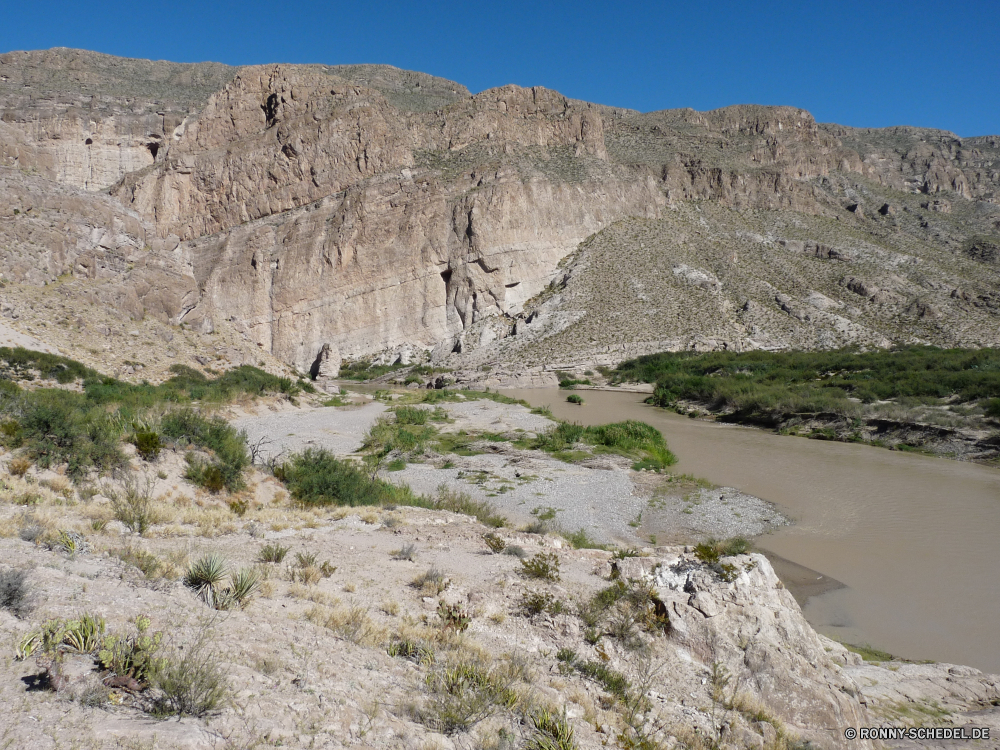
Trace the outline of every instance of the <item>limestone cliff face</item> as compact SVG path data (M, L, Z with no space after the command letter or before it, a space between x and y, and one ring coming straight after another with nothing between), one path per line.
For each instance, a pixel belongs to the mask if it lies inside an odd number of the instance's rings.
M611 357L658 348L868 344L915 340L937 343L991 342L995 312L1000 233L1000 141L912 128L864 130L819 124L801 108L744 105L708 112L676 110L644 114L574 101L545 88L500 87L472 96L459 84L382 66L190 66L121 59L71 50L0 55L0 165L9 195L41 195L43 182L61 184L37 204L60 216L3 225L11 241L0 258L0 271L19 281L42 284L67 270L90 279L116 267L117 299L131 315L148 314L206 332L224 318L265 349L305 372L326 348L326 362L406 348L432 350L435 357L486 347L480 356L566 357L570 351ZM499 345L544 313L553 336L579 323L558 345ZM828 249L825 255L787 252L788 242ZM109 185L110 198L86 193ZM558 264L579 248L573 262L560 271ZM603 270L587 282L586 268ZM585 248L607 248L599 258Z
M489 91L428 115L400 112L380 93L329 75L274 66L246 69L214 97L154 169L126 177L111 193L150 221L192 264L203 299L194 310L164 310L170 317L198 324L219 316L237 321L255 341L302 370L308 370L326 344L349 358L405 344L427 349L449 342L479 318L513 313L549 281L557 263L587 236L625 215L655 215L666 200L653 178L608 170L573 183L504 163L448 175L418 164L419 152L461 153L463 147L496 140L503 154L529 148L569 147L576 158L606 159L600 112L547 90L510 87Z
M0 119L18 134L15 138L0 137L0 164L33 172L60 183L88 190L107 189L125 175L153 164L164 145L182 128L187 116L194 114L212 92L223 86L236 69L213 63L190 65L118 58L80 50L55 49L46 51L13 52L0 55Z

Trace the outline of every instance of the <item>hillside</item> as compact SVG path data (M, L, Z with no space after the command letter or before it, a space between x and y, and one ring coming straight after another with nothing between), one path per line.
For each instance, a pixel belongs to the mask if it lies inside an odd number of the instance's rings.
M665 349L767 349L925 343L948 346L997 345L1000 236L1000 138L959 138L947 132L913 128L859 129L816 123L804 109L742 105L705 113L679 109L644 114L571 100L547 89L506 86L472 95L458 83L383 66L270 65L235 68L120 59L88 52L59 49L0 55L0 269L10 324L44 317L58 278L61 303L75 309L94 303L202 334L223 330L299 372L335 372L340 361L430 359L450 367L614 364L628 357ZM87 357L67 336L67 353Z

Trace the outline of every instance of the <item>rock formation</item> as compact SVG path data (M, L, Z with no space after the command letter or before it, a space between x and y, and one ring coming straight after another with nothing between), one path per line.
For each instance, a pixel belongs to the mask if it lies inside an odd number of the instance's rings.
M71 50L0 55L0 175L9 206L25 206L0 221L0 271L18 283L42 284L66 273L91 279L108 276L101 298L128 311L207 332L225 320L255 344L305 373L326 348L349 360L406 350L466 362L567 357L609 361L656 348L822 346L920 341L947 344L998 344L995 247L1000 246L1000 141L911 128L867 130L819 124L805 111L791 107L737 106L704 113L684 109L644 114L574 101L548 89L506 86L471 95L459 84L383 66L259 66L243 68L124 60Z

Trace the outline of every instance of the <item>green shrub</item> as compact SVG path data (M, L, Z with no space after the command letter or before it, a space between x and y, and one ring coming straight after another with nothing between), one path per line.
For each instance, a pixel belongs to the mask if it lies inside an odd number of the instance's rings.
M983 411L986 416L996 418L1000 418L1000 398L991 398L983 401Z
M627 698L631 686L628 680L623 674L611 669L601 662L590 661L576 663L575 668L582 674L598 683L608 692L618 698L623 700Z
M223 707L230 694L230 686L220 657L211 647L207 630L203 630L194 644L167 657L155 676L154 684L162 693L155 712L162 715L187 715L202 717Z
M443 484L438 487L438 495L432 504L433 509L444 510L462 514L476 518L482 524L495 528L500 528L506 525L507 519L496 512L496 508L490 502L475 500L465 493L455 491Z
M522 568L521 572L525 577L534 578L555 582L560 580L560 563L558 557L555 553L537 553L529 559L521 559Z
M498 534L490 532L483 535L483 539L487 546L493 554L499 554L503 552L507 546L506 543Z
M499 667L488 668L474 663L465 662L441 667L428 675L425 682L426 697L422 706L414 707L415 719L447 735L468 731L479 722L500 710L513 708L518 703L518 696L513 687L513 678L508 672Z
M244 488L243 473L250 463L245 433L237 430L220 417L207 418L191 409L179 409L164 415L161 421L161 431L164 436L180 444L193 444L211 453L214 459L208 462L190 453L186 458L189 465L184 476L189 480L215 493L225 489L234 492Z
M131 565L138 569L147 578L154 578L162 571L163 565L157 556L145 550L131 545L128 545L124 547L110 550L110 554L116 557L126 564Z
M370 476L352 462L339 459L325 449L310 449L294 455L282 465L276 474L285 484L291 496L297 501L306 505L322 505L359 506L397 504L406 505L416 504L416 499L408 487L400 487Z
M753 547L745 537L738 536L722 540L710 538L695 546L695 555L698 559L707 564L716 563L723 557L729 557L749 553Z
M564 605L552 595L546 592L538 592L530 591L525 593L520 602L520 610L523 615L530 618L543 613L554 615L561 614L564 610Z
M135 433L133 437L133 442L140 457L148 462L155 461L158 457L161 450L161 441L158 433L154 432L144 432L140 431Z
M567 402L578 405L583 405L584 401L582 397L577 394L572 394L566 397Z
M623 363L614 371L615 380L637 380L657 383L651 402L660 406L673 406L679 399L707 404L714 411L731 410L735 421L771 421L784 415L831 413L850 417L859 414L859 405L849 399L855 398L869 404L877 400L910 399L917 403L955 397L956 404L1000 397L1000 349L943 349L927 346L906 346L893 349L862 352L854 348L824 351L669 353L644 356Z
M569 542L574 549L607 549L607 545L601 544L589 536L585 529L581 528L576 532L563 534L564 538Z
M240 393L256 395L276 391L293 397L306 386L245 366L231 370L213 380L186 366L173 365L173 378L155 387L147 383L134 385L104 376L72 360L22 349L0 348L0 441L8 448L24 448L26 456L43 468L65 462L70 476L79 477L92 468L104 473L123 466L125 458L119 447L126 426L132 424L141 413L159 404L202 401L224 403ZM245 465L239 455L246 448L231 440L216 440L224 430L216 423L214 431L187 435L187 439L216 453L228 487L238 486L238 473ZM83 380L83 392L43 388L23 391L3 376L26 380L33 368L61 383ZM136 435L137 447L144 458L152 461L157 453L154 438ZM176 426L176 418L168 416L168 425ZM182 435L165 435L179 440Z
M402 425L425 425L432 413L428 410L413 406L398 406L393 409L396 417L396 423Z

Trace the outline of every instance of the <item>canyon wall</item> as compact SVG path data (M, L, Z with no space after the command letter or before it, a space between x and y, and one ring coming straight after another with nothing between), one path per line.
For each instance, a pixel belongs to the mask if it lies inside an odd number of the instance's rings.
M590 237L612 250L589 301L620 285L653 284L662 303L700 312L692 324L643 315L640 292L613 295L603 316L626 314L642 332L637 351L656 345L781 346L796 338L814 347L854 341L881 344L912 339L941 343L960 340L969 320L930 312L920 290L959 295L954 307L992 314L990 290L998 281L993 249L1000 248L1000 141L994 136L961 140L949 133L913 128L866 130L817 123L801 108L742 105L704 113L679 109L645 114L575 101L543 88L500 87L472 95L457 83L383 66L272 65L237 68L127 60L72 50L0 54L0 186L9 199L0 217L0 272L17 283L44 284L63 274L111 279L103 298L134 316L147 314L206 333L225 319L256 344L304 372L315 366L322 350L352 359L407 350L459 357L481 347L486 358L518 348L497 343L526 328L517 324L545 308L564 323L582 318L581 296L563 310L550 291L581 273L581 254L563 271L559 266ZM876 266L860 269L880 291L911 285L914 291L888 299L902 310L862 315L847 281L828 280L820 295L839 310L829 335L821 331L824 315L800 312L819 289L807 271L766 260L771 247L786 240L832 247L864 247ZM584 349L608 352L631 338L624 327L591 320ZM753 310L780 298L807 330L804 338ZM743 217L718 220L675 211L707 202ZM704 285L684 281L715 278L726 304L701 305ZM898 257L914 258L922 277L900 279ZM662 228L622 237L634 220ZM798 238L795 226L817 235Z

